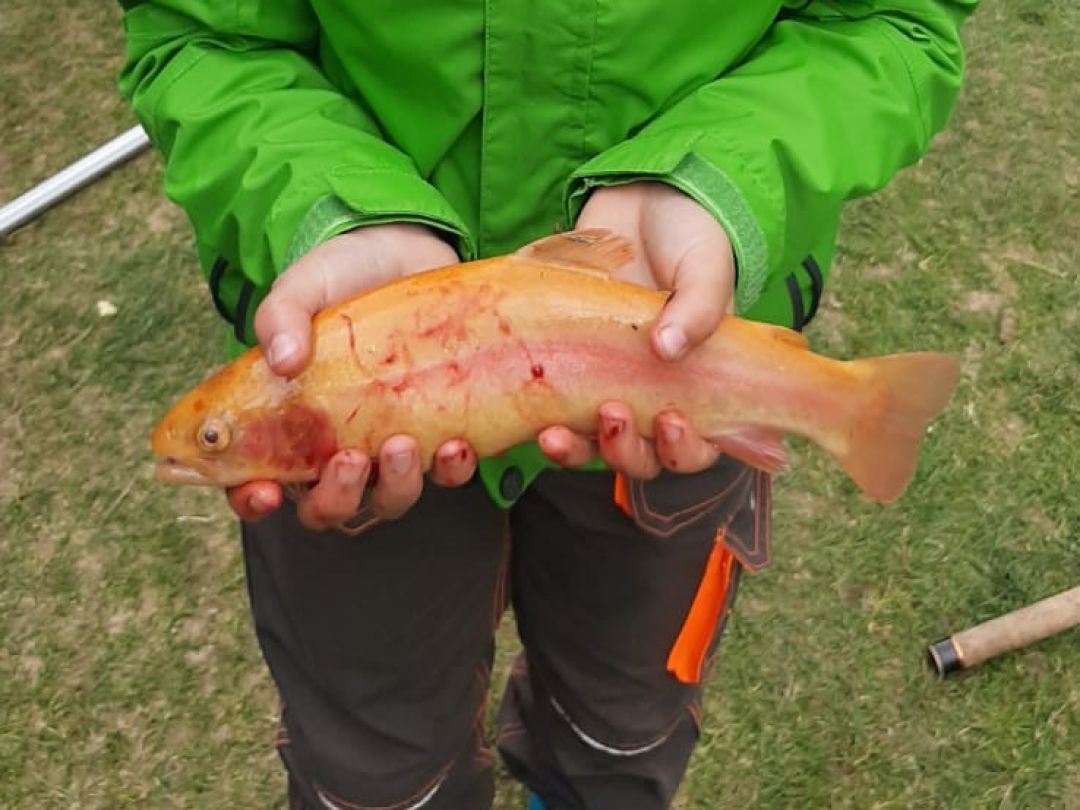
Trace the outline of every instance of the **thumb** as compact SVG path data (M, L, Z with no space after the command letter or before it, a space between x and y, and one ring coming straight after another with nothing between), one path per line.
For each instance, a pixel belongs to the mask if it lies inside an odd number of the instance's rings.
M688 249L677 266L673 275L672 293L662 311L653 334L654 348L662 359L677 360L714 332L723 316L730 310L733 290L733 262L730 250L716 249L711 241L697 244Z
M279 277L257 310L254 323L257 339L271 369L280 376L291 376L300 372L307 362L311 351L311 321L317 312L372 283L369 273L346 271L365 264L362 251L359 256L350 234L345 234L320 245L301 257Z
M302 259L278 279L257 310L254 323L257 339L271 370L279 376L292 376L299 372L306 364L311 348L310 334L312 316L325 306L325 286L318 278L319 273L309 272Z
M318 246L300 258L277 279L256 313L255 322L256 335L271 368L277 375L290 376L299 372L307 362L311 351L311 320L319 311L366 289L389 282L403 274L455 263L457 255L449 245L424 226L403 223L367 226L343 233Z

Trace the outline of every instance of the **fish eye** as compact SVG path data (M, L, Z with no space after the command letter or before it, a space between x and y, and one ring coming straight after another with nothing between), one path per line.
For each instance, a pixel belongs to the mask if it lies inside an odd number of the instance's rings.
M229 441L229 431L227 426L221 419L209 419L200 427L197 439L199 445L203 450L215 452L225 449Z

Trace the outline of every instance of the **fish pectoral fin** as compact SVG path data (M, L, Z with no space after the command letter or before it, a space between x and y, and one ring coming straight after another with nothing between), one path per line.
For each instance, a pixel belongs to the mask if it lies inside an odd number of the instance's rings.
M528 244L515 252L515 256L532 261L596 275L609 276L634 259L634 249L629 240L607 229L595 228L554 234Z
M723 453L765 472L774 474L784 472L789 466L789 457L783 442L783 434L766 428L754 427L745 427L733 432L709 438L709 441Z

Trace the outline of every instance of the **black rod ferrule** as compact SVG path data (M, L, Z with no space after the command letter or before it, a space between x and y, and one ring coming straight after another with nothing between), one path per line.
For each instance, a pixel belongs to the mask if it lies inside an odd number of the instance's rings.
M956 647L951 638L946 638L929 646L928 651L929 662L936 670L941 677L946 677L962 669L963 663Z

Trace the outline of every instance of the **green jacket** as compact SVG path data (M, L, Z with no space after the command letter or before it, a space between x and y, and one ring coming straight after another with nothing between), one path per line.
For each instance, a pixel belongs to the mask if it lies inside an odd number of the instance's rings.
M233 351L253 343L253 311L277 274L319 242L355 226L392 221L422 222L446 233L465 260L498 254L573 223L592 187L649 178L672 184L697 199L726 227L738 261L737 310L748 317L801 328L814 316L826 280L843 201L878 189L927 150L931 138L947 121L960 85L964 60L958 30L978 0L545 0L427 0L421 4L387 0L123 0L128 51L119 85L165 161L165 191L190 217L214 303L232 327ZM481 465L494 499L509 503L544 465L532 444Z

